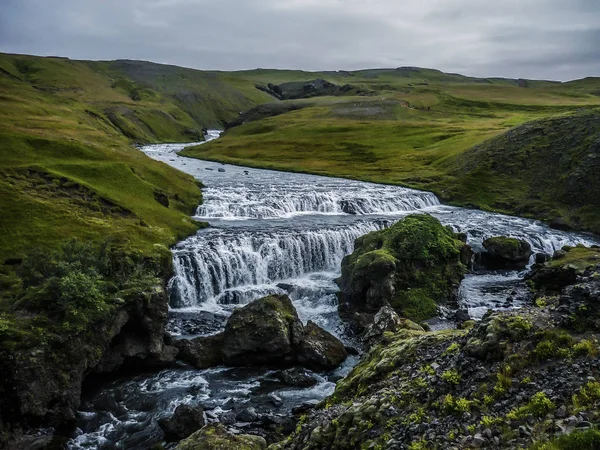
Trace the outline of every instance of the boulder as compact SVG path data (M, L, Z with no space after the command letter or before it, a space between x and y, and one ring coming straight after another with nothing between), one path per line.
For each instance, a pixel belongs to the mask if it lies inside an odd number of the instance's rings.
M303 337L303 326L291 301L287 296L279 295L272 295L253 302L242 308L236 308L227 323L223 335L223 340L221 344L221 353L225 364L233 366L249 366L273 363L280 365L291 364L294 360L294 347L300 343Z
M165 441L172 442L181 441L200 429L205 425L203 410L201 407L192 407L188 405L179 405L176 409L172 417L168 418L162 418L158 420L158 424L165 434Z
M438 305L455 304L457 299L459 285L468 267L462 262L468 259L466 245L453 231L443 226L437 219L425 214L417 214L408 216L387 229L370 233L357 239L355 243L355 251L342 261L342 275L340 279L339 310L341 317L357 326L359 331L364 322L356 322L355 317L364 318L363 314L375 315L383 306L389 306L402 316L417 322L424 321L437 315Z
M278 380L287 385L295 387L311 387L317 384L318 380L311 374L302 368L295 367L277 372L275 376Z
M258 436L239 434L235 435L231 433L221 424L206 426L178 444L175 450L218 450L225 449L248 450L263 450L267 448L267 443L265 439Z
M220 365L223 361L220 348L223 341L223 332L212 336L200 337L190 340L182 339L175 341L175 345L179 350L178 357L183 361L199 369L204 369Z
M510 237L501 236L487 239L482 243L487 252L482 253L480 262L485 267L493 269L508 268L525 268L532 254L531 245L526 241Z
M174 343L179 350L179 358L201 370L223 364L229 366L260 366L283 367L299 364L317 370L327 370L335 368L346 359L347 353L343 344L335 337L311 322L304 326L300 320L290 299L284 295L271 295L253 302L242 308L236 308L227 323L223 332L213 336L196 338L191 340L179 340Z
M339 340L329 333L321 328L310 320L304 328L304 338L298 347L297 358L298 363L306 367L317 370L329 370L335 368L345 361L348 355L345 347Z

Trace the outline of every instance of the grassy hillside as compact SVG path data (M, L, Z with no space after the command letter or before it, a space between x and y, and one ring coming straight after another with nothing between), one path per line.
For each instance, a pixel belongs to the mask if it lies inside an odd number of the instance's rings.
M587 130L587 119L550 123L527 135L528 156L519 156L522 166L516 174L514 166L496 173L497 161L513 157L520 145L519 140L509 135L509 143L515 148L508 150L497 140L491 142L485 151L468 151L478 145L525 123L543 118L569 116L582 110L597 111L600 104L600 79L589 79L566 83L495 79L484 80L444 74L436 71L380 71L357 72L347 76L357 86L376 91L376 95L353 97L325 97L294 101L296 106L304 101L304 108L294 110L266 118L260 114L247 116L250 120L231 129L218 141L183 152L187 156L258 167L305 172L402 185L433 191L448 202L547 219L562 217L576 227L600 232L600 218L595 214L592 200L600 194L595 183L578 183L577 169L589 145L593 130ZM556 159L545 159L548 147L545 142L549 140L554 154L566 151L562 165L554 166ZM563 133L570 133L578 129L572 139L551 144ZM565 126L551 137L545 135L545 127ZM534 153L536 166L522 162ZM570 184L568 195L559 190ZM574 193L579 189L583 192L579 199ZM573 206L581 211L570 211Z

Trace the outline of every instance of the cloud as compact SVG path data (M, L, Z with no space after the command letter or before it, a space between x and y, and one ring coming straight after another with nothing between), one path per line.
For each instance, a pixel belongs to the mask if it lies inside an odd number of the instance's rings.
M81 59L143 59L204 69L234 70L260 67L314 70L353 69L372 67L420 66L477 76L498 76L555 79L568 79L599 75L600 10L596 0L505 0L501 2L484 2L477 0L264 0L90 0L3 0L0 6L0 51L65 56Z

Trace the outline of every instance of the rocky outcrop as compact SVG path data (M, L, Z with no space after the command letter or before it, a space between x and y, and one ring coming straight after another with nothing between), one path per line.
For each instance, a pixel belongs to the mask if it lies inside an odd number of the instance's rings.
M361 88L348 84L340 86L323 79L316 79L311 81L306 81L289 82L278 85L271 83L264 85L256 85L256 88L280 100L285 100L304 99L321 96L363 95L367 95L369 92Z
M335 368L346 359L347 353L343 344L335 337L311 322L304 326L288 296L272 295L253 302L242 308L236 308L228 321L223 332L214 336L197 338L190 341L180 340L176 344L180 350L180 359L201 369L221 364L232 366L263 366L283 367L299 364L315 370L327 370Z
M483 247L487 250L478 255L478 261L482 266L492 269L521 268L525 268L533 253L530 244L526 241L510 237L501 236L489 238L483 241Z
M265 439L259 436L229 433L223 425L218 424L216 425L208 425L203 428L178 444L175 450L223 450L227 449L246 450L264 450L267 446Z
M416 448L491 448L503 449L528 448L557 438L561 445L555 448L584 448L600 438L591 428L600 421L600 387L598 355L600 351L600 264L588 266L593 249L581 249L569 258L574 266L585 267L574 284L563 289L560 295L538 297L538 306L505 312L490 312L470 330L450 330L431 332L402 329L394 334L386 332L386 338L364 355L360 362L346 378L339 382L333 395L311 412L288 439L270 447L274 450L373 448L397 449Z
M428 215L410 215L387 229L371 233L356 240L354 253L344 258L342 265L342 275L340 280L339 309L340 315L354 324L360 332L372 320L373 316L384 306L390 306L402 316L417 321L422 321L436 315L438 305L452 304L456 301L458 288L466 270L467 245L451 230L441 225L438 220Z
M201 429L205 424L204 414L202 408L196 407L191 407L187 405L179 405L176 409L172 417L168 418L162 418L158 420L158 424L163 431L165 436L165 440L169 442L175 442L180 441L188 437L195 432Z
M386 332L391 333L396 332L402 329L407 329L415 331L425 331L423 327L407 319L401 318L390 306L383 306L375 316L372 323L367 326L367 327L361 335L362 341L369 347L381 342Z
M122 369L139 369L161 367L174 361L177 350L163 343L164 328L167 318L167 298L162 287L158 286L145 292L131 291L122 301L122 305L93 326L55 346L48 345L38 348L31 348L27 351L16 351L9 353L6 348L0 355L0 423L17 424L22 427L43 425L60 426L73 422L80 402L83 380L92 376L98 376Z

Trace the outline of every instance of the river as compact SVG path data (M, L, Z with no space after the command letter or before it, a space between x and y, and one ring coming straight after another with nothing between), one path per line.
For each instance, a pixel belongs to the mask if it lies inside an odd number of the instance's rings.
M479 211L440 205L434 194L398 187L316 176L247 168L180 157L175 153L190 144L163 144L141 148L146 154L192 175L204 183L204 204L198 207L195 218L211 225L173 248L175 275L169 284L170 308L169 332L183 338L215 333L221 329L233 309L270 293L289 294L303 321L312 320L345 341L351 343L337 314L335 278L339 276L341 259L352 251L354 240L365 233L386 227L410 213L427 213L468 236L468 243L477 250L486 237L508 235L528 240L536 252L551 253L565 245L599 243L593 236L553 230L537 221ZM146 449L163 439L155 419L170 415L179 404L200 404L205 407L207 419L214 421L233 401L254 406L261 413L286 415L294 407L308 400L321 399L333 392L335 380L349 372L358 357L352 357L334 373L314 375L320 380L314 388L292 389L279 383L269 370L219 368L201 371L183 365L153 374L118 379L85 396L79 415L77 433L68 445L72 449ZM460 305L477 320L489 309L519 308L530 300L523 278L525 271L490 271L468 274L460 287ZM432 328L452 326L452 322L444 317L449 311L442 311L442 318L431 322ZM283 405L277 408L264 399L271 392L283 399ZM209 139L217 138L219 133L211 130Z

